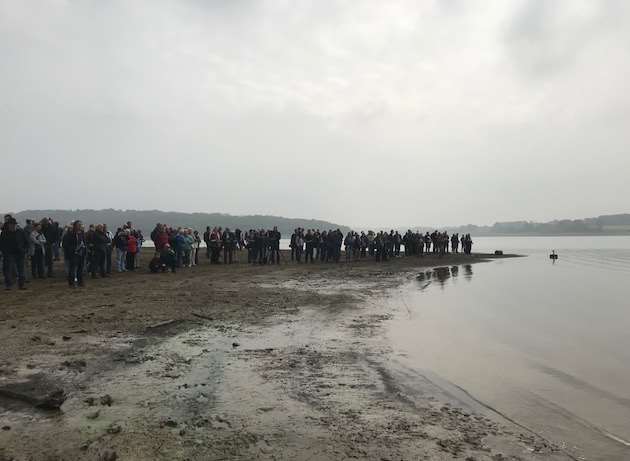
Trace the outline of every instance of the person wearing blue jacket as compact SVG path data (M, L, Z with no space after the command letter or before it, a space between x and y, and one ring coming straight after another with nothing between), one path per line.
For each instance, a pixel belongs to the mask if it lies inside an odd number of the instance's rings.
M183 229L179 228L173 240L176 257L176 264L178 269L182 267L185 248L186 244L186 240L184 236L184 232Z

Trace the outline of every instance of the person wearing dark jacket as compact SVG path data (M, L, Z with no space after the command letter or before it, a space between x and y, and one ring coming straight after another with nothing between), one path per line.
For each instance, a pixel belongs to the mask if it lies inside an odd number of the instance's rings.
M59 230L57 225L49 219L43 219L41 222L42 226L41 230L44 236L46 241L45 246L45 264L48 278L53 276L53 272L54 246L57 241L59 234Z
M223 258L224 264L232 264L233 260L233 254L235 243L235 234L228 229L230 228L226 228L222 236L223 254Z
M86 272L92 273L94 268L96 264L95 257L93 241L95 231L95 227L92 223L88 228L88 230L84 236L86 247L87 249L85 263L86 261Z
M203 241L205 242L206 246L206 253L207 259L210 259L211 253L211 246L210 241L211 231L209 226L207 226L205 231L203 235Z
M3 270L5 289L10 290L13 284L13 273L17 273L18 289L25 289L25 283L24 260L28 247L28 243L24 231L18 227L15 219L11 217L5 223L0 234L0 250L3 255Z
M99 224L96 227L91 239L93 255L93 263L91 266L91 273L93 278L96 278L97 269L101 277L106 277L106 254L108 250L109 239L106 233L105 233L103 225Z
M275 225L271 233L271 263L280 264L280 246L281 234Z
M116 264L118 272L126 272L126 262L127 244L128 240L126 231L120 228L119 228L114 239L114 245L116 249L117 257L117 262Z
M72 229L65 234L62 242L64 257L68 262L68 282L70 287L75 287L75 279L79 286L84 286L83 277L83 270L86 254L86 248L85 239L82 222L77 220L72 224Z
M45 238L41 230L41 224L35 223L29 236L31 251L31 267L33 280L37 277L44 278L44 266L46 242Z
M105 248L105 266L107 275L111 275L112 271L112 253L114 236L108 229L106 224L103 224L103 232L107 238L107 242Z

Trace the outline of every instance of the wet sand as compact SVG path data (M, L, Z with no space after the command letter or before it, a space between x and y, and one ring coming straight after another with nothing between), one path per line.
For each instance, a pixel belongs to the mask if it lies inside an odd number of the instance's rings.
M204 258L200 266L173 274L149 274L145 268L134 274L114 274L110 279L87 279L87 288L71 290L59 279L30 282L28 291L0 294L0 460L310 459L543 460L571 459L561 449L488 409L466 401L435 380L421 376L392 359L396 352L385 335L385 324L395 313L378 300L386 291L414 278L418 267L480 262L490 255L402 258L385 263L363 262L358 263L264 266L210 266Z

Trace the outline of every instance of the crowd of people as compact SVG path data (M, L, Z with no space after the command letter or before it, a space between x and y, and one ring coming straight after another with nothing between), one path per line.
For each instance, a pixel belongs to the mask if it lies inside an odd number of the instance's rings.
M299 264L304 256L304 262L323 261L330 261L339 262L343 245L346 260L356 260L372 256L377 261L384 261L401 255L401 247L404 247L406 256L422 255L426 252L443 255L449 252L449 241L452 253L458 253L460 241L463 253L470 254L472 249L472 241L470 234L462 235L454 234L449 238L447 231L442 233L436 231L423 235L419 232L413 232L409 230L402 237L398 231L392 230L388 233L383 231L377 232L372 231L364 232L349 231L345 237L340 230L321 231L312 229L305 231L301 228L295 230L291 237L290 245L291 251L291 260L296 260Z
M138 269L145 239L143 233L129 221L112 233L105 224L88 225L87 231L79 220L65 226L47 217L39 221L27 220L24 227L20 227L13 216L5 214L0 234L0 253L6 290L11 289L16 280L19 289L24 289L27 281L26 266L30 265L31 279L54 277L54 263L63 257L65 277L70 287L84 286L84 275L108 277L115 271L122 273ZM398 231L362 232L349 231L345 236L340 230L297 229L289 236L290 261L298 263L340 262L343 248L346 262L370 258L378 262L401 256L401 247L405 256L421 256L429 253L443 255L449 252L471 254L472 242L470 234L462 235L436 231L424 234L409 230L402 236ZM148 265L151 272L175 272L181 268L188 268L198 265L203 241L206 248L206 257L211 264L233 264L236 252L247 250L247 262L251 264L280 264L283 256L280 250L281 234L277 228L244 231L207 227L203 235L191 228L173 227L158 223L149 235L155 249Z

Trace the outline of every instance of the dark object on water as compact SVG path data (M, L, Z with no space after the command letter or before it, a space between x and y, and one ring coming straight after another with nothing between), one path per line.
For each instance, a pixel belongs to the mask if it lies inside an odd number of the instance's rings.
M550 253L549 258L553 260L557 260L558 259L558 255L556 253L554 249L551 254Z
M504 254L502 250L495 250L494 253L496 255L502 255Z

